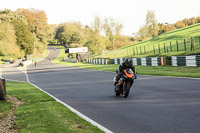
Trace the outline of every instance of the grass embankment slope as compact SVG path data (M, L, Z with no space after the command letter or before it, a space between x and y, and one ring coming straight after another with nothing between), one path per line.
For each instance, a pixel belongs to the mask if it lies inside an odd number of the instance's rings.
M15 114L16 115L15 126L14 128L21 132L28 133L26 132L37 133L69 133L73 132L80 133L86 133L84 132L91 133L98 133L102 132L101 130L79 117L78 116L63 105L57 102L52 98L46 94L42 92L33 86L27 83L15 82L7 82L7 95L16 97L21 101L24 103L18 107ZM1 119L6 116L12 107L13 104L10 102L6 102L0 101L0 119Z
M99 55L93 57L95 58L114 58L133 57L139 57L158 56L167 56L182 55L199 54L200 52L200 42L199 38L200 34L200 23L189 26L172 31L165 33L167 34L162 34L151 39L147 40L131 45L125 46L111 52L106 53L103 55ZM194 47L194 51L191 51L191 36L193 39ZM185 52L184 43L184 38L186 41L186 50ZM172 53L170 47L170 43L171 41L172 51ZM165 44L165 48L166 52L164 52L164 42ZM178 43L178 52L177 49L177 41ZM159 45L160 47L160 54L159 51ZM154 47L155 49L155 55L154 52ZM140 51L141 48L141 53ZM150 53L149 51L150 48ZM168 53L167 51L168 48ZM134 49L134 53L133 51Z
M137 73L141 75L150 75L167 76L185 77L200 78L200 67L182 67L164 66L154 66L156 67L150 66L135 66L136 68ZM116 70L117 68L118 70L119 65L112 64L106 65L89 64L87 63L76 63L64 62L63 59L65 57L67 57L67 54L65 54L65 50L63 49L59 49L61 50L60 55L57 59L53 61L54 63L71 66L75 67L79 67L88 69L92 69L99 70L115 72Z

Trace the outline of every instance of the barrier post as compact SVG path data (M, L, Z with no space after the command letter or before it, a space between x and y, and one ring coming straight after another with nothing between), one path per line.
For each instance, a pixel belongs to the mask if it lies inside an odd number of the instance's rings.
M6 83L5 79L1 79L0 77L0 100L2 100L6 101L7 100L6 97Z

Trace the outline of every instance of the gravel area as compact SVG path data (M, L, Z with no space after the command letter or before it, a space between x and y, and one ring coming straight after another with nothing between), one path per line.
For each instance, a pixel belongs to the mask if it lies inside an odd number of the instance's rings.
M14 128L14 123L16 116L14 114L17 108L22 104L24 104L16 98L14 97L12 97L8 99L8 102L12 102L14 106L13 107L9 114L8 115L8 116L0 120L0 133L19 133L19 131L15 129Z

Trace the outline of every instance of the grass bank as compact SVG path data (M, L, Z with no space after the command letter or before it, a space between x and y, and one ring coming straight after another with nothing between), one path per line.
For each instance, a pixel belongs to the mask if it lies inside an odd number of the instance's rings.
M200 54L200 23L182 28L165 33L167 34L162 34L151 39L143 41L114 50L105 52L103 55L97 55L93 57L95 58L114 58L133 57L141 57L162 56L167 55L165 56L174 55L172 56L179 55L183 55ZM193 45L194 47L194 51L191 51L191 36L192 38Z
M27 83L15 82L7 82L7 95L11 95L18 98L19 100L23 102L23 103L16 111L15 129L19 129L20 132L24 132L39 133L39 132L46 133L62 133L66 132L83 133L94 133L92 132L98 133L102 132L101 130L79 117L77 115L61 104L57 102L52 98L46 94L42 92L33 86ZM8 114L9 111L12 107L12 103L2 102L1 100L0 105L0 113L4 115L1 116L4 117Z
M136 68L137 73L141 75L150 75L167 76L185 77L197 78L200 78L200 67L182 67L164 66L154 66L156 67L150 66L135 66ZM75 63L65 62L64 63L63 58L67 56L67 54L65 54L63 49L61 49L60 56L55 60L52 62L59 64L71 66L75 67L79 67L89 69L101 70L106 71L110 71L115 72L117 68L118 70L119 65L112 64L106 65L89 64L87 63Z

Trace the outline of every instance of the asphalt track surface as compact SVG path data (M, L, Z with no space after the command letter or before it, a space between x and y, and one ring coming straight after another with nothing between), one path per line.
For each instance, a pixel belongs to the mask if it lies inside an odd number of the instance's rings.
M128 97L129 98L117 97L114 94L114 90L112 80L116 73L109 72L97 71L80 68L76 68L68 66L54 64L47 58L50 57L53 61L58 55L60 50L50 49L50 53L46 59L38 63L36 67L33 65L28 66L28 75L30 82L36 85L44 90L77 110L88 117L112 131L116 133L200 133L200 80L198 79L152 76L145 76L139 75L132 88ZM16 77L6 72L7 74L4 73L4 78ZM23 80L27 80L22 75L18 74Z

